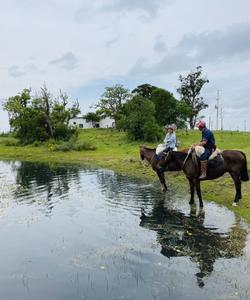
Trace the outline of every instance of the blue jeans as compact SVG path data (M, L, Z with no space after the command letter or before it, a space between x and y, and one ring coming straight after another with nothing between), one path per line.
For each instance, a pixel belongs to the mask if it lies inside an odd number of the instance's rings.
M205 148L204 147L205 151L200 157L200 160L203 161L204 160L208 160L209 156L212 154L212 150L208 149L209 148Z

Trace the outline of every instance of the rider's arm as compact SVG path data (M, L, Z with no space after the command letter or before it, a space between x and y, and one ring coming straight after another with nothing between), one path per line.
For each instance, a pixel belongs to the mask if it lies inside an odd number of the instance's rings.
M202 140L197 144L193 144L192 147L193 148L196 146L203 146L204 148L205 144L206 146L207 140L204 139Z
M207 140L203 139L203 141L202 139L198 145L201 146L205 146L207 144Z

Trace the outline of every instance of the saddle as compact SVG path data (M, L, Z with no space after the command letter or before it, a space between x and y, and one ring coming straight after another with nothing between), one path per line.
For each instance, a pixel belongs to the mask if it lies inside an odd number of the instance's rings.
M207 170L208 177L210 177L210 173L213 173L213 169L216 169L217 171L221 170L221 172L223 172L224 166L224 159L221 153L221 150L217 149L209 156ZM200 166L200 157L204 152L205 151L204 147L200 146L196 146L195 149L195 153Z
M195 151L196 155L198 158L203 154L205 150L203 146L195 146ZM209 156L208 160L212 160L216 158L217 158L218 155L221 154L221 149L220 151L217 147L217 149L213 151L213 153Z

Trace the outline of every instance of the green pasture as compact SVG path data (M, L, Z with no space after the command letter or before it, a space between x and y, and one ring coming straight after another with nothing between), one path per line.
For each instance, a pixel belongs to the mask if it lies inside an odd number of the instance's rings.
M73 163L80 163L89 164L99 167L108 168L126 175L138 177L146 181L156 181L155 187L160 189L160 184L158 184L158 179L147 163L141 161L139 157L139 144L145 144L150 147L155 147L156 145L143 142L134 142L128 141L124 132L119 132L113 129L86 129L81 131L78 137L77 143L87 142L91 145L95 146L96 150L68 151L56 151L53 142L49 142L40 145L18 146L14 137L0 137L0 160L20 160L45 162L58 164ZM238 207L231 207L234 196L234 186L230 176L226 175L221 178L213 181L202 182L203 199L217 202L230 208L250 222L250 182L242 182L242 191L243 197ZM227 149L235 149L243 151L246 155L248 159L248 170L250 170L250 133L244 132L214 131L217 147L222 150ZM189 194L189 186L182 172L166 173L169 189L180 189ZM186 148L200 140L200 133L197 129L193 131L176 131L181 144L181 148ZM164 138L164 132L161 137Z

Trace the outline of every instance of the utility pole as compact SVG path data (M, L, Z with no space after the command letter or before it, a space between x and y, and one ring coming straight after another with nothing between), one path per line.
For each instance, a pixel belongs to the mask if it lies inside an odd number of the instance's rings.
M220 111L221 125L221 132L223 129L223 111L222 102L220 105Z
M246 133L246 120L244 120L244 130Z
M215 108L216 110L216 130L220 129L219 128L219 90L217 90L217 95Z

